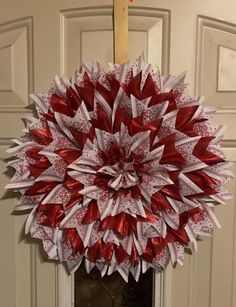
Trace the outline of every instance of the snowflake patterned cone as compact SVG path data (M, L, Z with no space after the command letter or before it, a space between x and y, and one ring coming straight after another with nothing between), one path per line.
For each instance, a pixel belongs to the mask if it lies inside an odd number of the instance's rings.
M48 93L37 93L30 96L35 102L38 117L25 117L25 136L15 140L16 146L7 150L14 158L8 164L17 171L6 187L20 192L21 196L15 210L31 210L26 223L26 232L35 238L41 239L48 258L66 262L70 271L76 270L83 260L88 273L95 266L101 271L101 275L110 274L117 270L127 282L130 271L136 281L141 273L152 267L159 271L163 270L169 262L182 264L184 259L184 248L197 249L196 239L200 235L209 234L213 228L221 227L213 212L215 204L222 203L231 196L222 185L233 177L220 147L223 137L224 127L210 124L210 120L216 109L201 106L202 97L190 97L186 92L183 73L176 77L171 75L161 76L157 68L145 63L140 56L131 66L127 63L119 65L111 64L109 69L103 69L99 63L83 64L81 72L77 71L72 79L56 77Z

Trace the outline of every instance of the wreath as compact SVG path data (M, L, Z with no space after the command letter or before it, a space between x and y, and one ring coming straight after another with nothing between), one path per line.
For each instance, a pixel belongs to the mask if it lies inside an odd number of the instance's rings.
M104 274L112 274L116 269L127 282L130 271L137 281L141 272L145 272L150 266L159 271L165 269L170 259L173 264L177 263L182 264L184 260L184 249L197 250L197 236L211 233L211 229L220 226L213 211L216 203L223 203L231 196L222 185L233 177L228 169L229 165L220 147L224 131L223 127L209 123L216 108L202 106L202 97L192 97L187 94L184 80L185 74L177 76L168 75L162 76L158 69L147 63L140 57L131 65L124 63L120 65L110 64L109 69L105 69L97 62L83 63L81 71L76 71L72 80L56 76L48 93L38 93L31 95L36 107L37 117L24 117L25 135L14 141L17 145L7 151L14 157L8 164L17 171L6 187L20 192L21 196L14 210L31 210L26 222L26 233L41 240L48 257L66 263L70 271L76 270L83 260L88 273L95 265Z

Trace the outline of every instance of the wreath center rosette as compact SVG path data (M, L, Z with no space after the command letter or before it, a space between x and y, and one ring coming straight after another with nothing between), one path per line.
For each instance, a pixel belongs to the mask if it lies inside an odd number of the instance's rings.
M26 233L42 240L44 248L49 258L65 262L71 271L76 270L83 259L88 273L95 265L104 274L110 274L117 270L127 282L130 271L137 281L141 273L151 267L163 271L171 258L172 263L183 263L185 247L195 251L197 247L196 238L220 226L213 212L215 203L223 203L230 197L230 193L223 188L223 184L233 177L220 146L225 128L209 123L215 111L213 107L202 107L202 97L190 97L186 92L183 74L176 76L161 76L159 71L139 57L134 64L111 65L110 70L103 69L99 63L83 64L81 73L77 71L72 79L56 77L49 92L33 94L38 116L25 118L25 136L15 141L17 145L7 151L16 158L8 163L17 171L6 188L15 189L22 194L15 210L32 210L26 221Z

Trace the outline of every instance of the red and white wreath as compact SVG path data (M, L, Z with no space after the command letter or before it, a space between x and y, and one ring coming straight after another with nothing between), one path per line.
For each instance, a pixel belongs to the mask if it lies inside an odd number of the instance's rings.
M137 281L141 273L151 267L162 271L171 259L172 264L184 262L184 248L197 249L196 238L220 226L212 210L216 203L223 203L231 196L222 186L233 176L228 169L229 164L220 149L224 128L209 123L215 108L201 106L202 97L191 97L187 95L184 80L185 75L173 76L169 75L161 76L157 68L145 63L140 56L132 66L127 63L119 65L111 64L109 69L103 69L99 63L83 64L81 72L77 71L71 81L64 77L56 77L49 91L30 95L35 102L38 117L25 118L25 136L15 140L16 146L7 151L16 158L9 163L16 171L7 187L18 191L22 194L15 210L32 210L26 221L26 230L32 237L41 239L49 258L67 263L70 271L76 270L83 259L88 272L95 266L100 270L102 275L118 271L127 282L130 271Z

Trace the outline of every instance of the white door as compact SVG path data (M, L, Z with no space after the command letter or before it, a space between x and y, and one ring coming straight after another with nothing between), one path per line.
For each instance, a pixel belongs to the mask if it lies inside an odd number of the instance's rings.
M94 58L105 63L113 60L112 33L112 0L67 0L34 1L0 0L0 147L1 171L5 172L7 155L5 151L11 143L10 139L21 135L22 124L20 118L26 113L30 113L28 94L34 91L46 91L55 74L71 74L75 68L79 67L82 59ZM236 162L236 16L236 0L180 0L134 0L130 5L129 19L130 27L130 60L134 59L143 52L147 61L158 65L164 73L179 74L186 69L190 93L206 95L205 103L219 107L215 120L228 126L223 146L229 159ZM0 307L71 307L73 302L73 277L68 277L62 267L43 260L43 254L39 245L24 238L23 230L25 215L15 216L10 214L16 202L12 195L4 191L4 187L8 180L8 173L1 176L0 233ZM235 201L231 200L226 206L219 206L216 211L223 229L216 231L213 238L208 238L199 243L199 252L193 256L186 255L184 267L168 269L166 273L156 275L155 306L168 307L236 307L236 257ZM230 189L236 197L235 182L231 182ZM236 163L233 169L236 174Z

